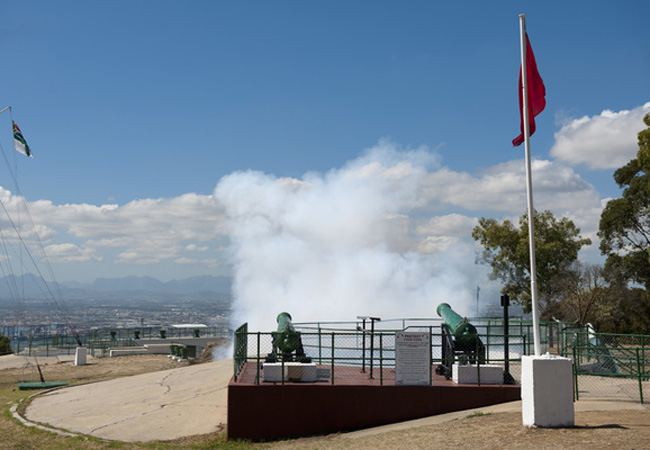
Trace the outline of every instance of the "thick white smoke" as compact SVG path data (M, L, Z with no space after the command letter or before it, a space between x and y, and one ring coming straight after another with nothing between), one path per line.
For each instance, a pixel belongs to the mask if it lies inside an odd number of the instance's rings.
M430 219L431 195L427 192L431 170L437 163L435 156L425 150L399 152L391 142L382 141L363 157L327 174L310 173L299 179L279 178L253 171L235 173L223 178L215 189L215 196L224 206L229 218L235 278L233 316L234 326L248 321L250 330L268 331L274 329L277 313L288 311L296 322L343 320L355 320L358 315L370 315L385 318L410 317L435 317L435 307L442 301L449 302L465 314L476 287L473 247L466 245L446 245L436 248L426 244L428 236L417 235L418 225ZM428 253L417 251L426 248Z

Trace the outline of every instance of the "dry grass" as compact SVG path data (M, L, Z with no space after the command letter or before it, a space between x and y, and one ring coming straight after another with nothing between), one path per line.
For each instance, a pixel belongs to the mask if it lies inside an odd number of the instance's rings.
M375 435L358 439L347 439L343 436L334 436L295 440L276 443L269 447L274 450L313 449L340 449L355 450L385 448L404 450L450 448L463 450L488 449L503 449L508 448L520 450L535 449L588 449L592 450L631 449L650 449L650 411L629 410L614 412L588 412L576 414L576 427L560 429L529 429L521 425L521 413L504 413L474 416L439 424Z
M33 394L29 391L18 391L17 384L20 380L20 369L0 370L0 450L12 450L43 449L47 450L80 449L260 449L276 450L293 449L344 449L353 450L385 448L396 449L432 449L443 448L466 449L576 449L650 449L650 410L636 410L575 413L575 428L555 429L529 429L521 425L521 413L471 414L467 417L435 425L389 432L352 439L342 435L333 435L257 444L226 441L224 433L188 437L171 442L133 443L106 442L91 438L73 438L25 427L14 419L9 412L10 405ZM142 355L116 358L96 359L86 366L76 367L69 363L49 365L44 368L46 379L67 381L72 384L102 380L179 367L178 363L164 356Z

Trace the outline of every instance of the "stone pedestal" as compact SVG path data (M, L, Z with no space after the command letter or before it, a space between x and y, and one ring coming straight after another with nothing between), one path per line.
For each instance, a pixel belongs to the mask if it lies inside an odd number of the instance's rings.
M87 348L81 347L77 347L75 351L75 357L74 364L75 366L79 366L86 365L87 361Z
M568 359L547 354L543 356L522 356L521 389L523 425L530 427L574 427L573 387L572 362Z
M263 366L263 372L262 376L264 382L280 382L283 378L283 374L282 370L283 366L282 363L270 363L266 362Z
M311 382L316 382L317 369L315 364L309 363L288 363L286 365L288 378L290 381Z
M479 384L479 379L481 384L503 384L503 367L496 365L481 365L477 367L477 365L464 365L454 364L452 367L452 379L455 383L462 384Z
M284 364L284 382L315 382L317 379L317 369L315 364L311 363L305 363L289 362ZM263 382L281 382L283 378L282 363L264 363L263 368Z

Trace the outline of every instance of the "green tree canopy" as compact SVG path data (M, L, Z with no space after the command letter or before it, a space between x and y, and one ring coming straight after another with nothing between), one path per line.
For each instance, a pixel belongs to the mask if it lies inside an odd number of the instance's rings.
M644 122L649 127L638 134L639 149L636 158L617 170L614 175L615 180L623 192L622 197L609 201L602 212L600 221L598 234L601 239L600 249L602 253L608 256L606 265L611 268L617 268L626 278L644 286L646 290L650 289L650 113L644 117Z
M479 225L473 228L472 237L485 248L477 260L492 267L491 278L501 280L505 285L501 291L524 306L525 311L530 312L532 308L530 286L530 255L528 235L528 215L524 214L520 219L518 228L507 219L501 224L494 219L480 218ZM577 260L578 253L582 246L591 244L590 239L582 239L579 235L580 231L571 220L564 218L556 219L550 211L538 212L534 211L537 280L540 306L542 310L556 296L555 285L552 280L564 271L572 263Z

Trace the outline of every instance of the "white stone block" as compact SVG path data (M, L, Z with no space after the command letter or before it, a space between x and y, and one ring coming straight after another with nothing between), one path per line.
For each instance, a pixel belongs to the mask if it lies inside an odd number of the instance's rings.
M289 362L284 364L284 382L315 382L317 379L317 369L316 364L308 363ZM263 381L268 382L282 382L282 363L264 363L263 368Z
M266 363L266 361L263 365L263 382L282 382L282 370L283 366L282 363ZM286 377L285 375L285 381L288 381Z
M462 384L478 384L480 379L480 384L503 384L503 367L496 365L462 365L455 363L452 367L452 379L455 383Z
M547 354L543 356L522 356L521 388L523 425L531 427L574 427L573 381L571 360Z
M77 347L75 351L75 357L74 364L75 366L79 366L86 365L87 363L87 348L81 347Z
M315 382L317 378L317 369L315 364L311 363L302 363L292 362L286 364L287 372L287 376L290 381L311 382Z

